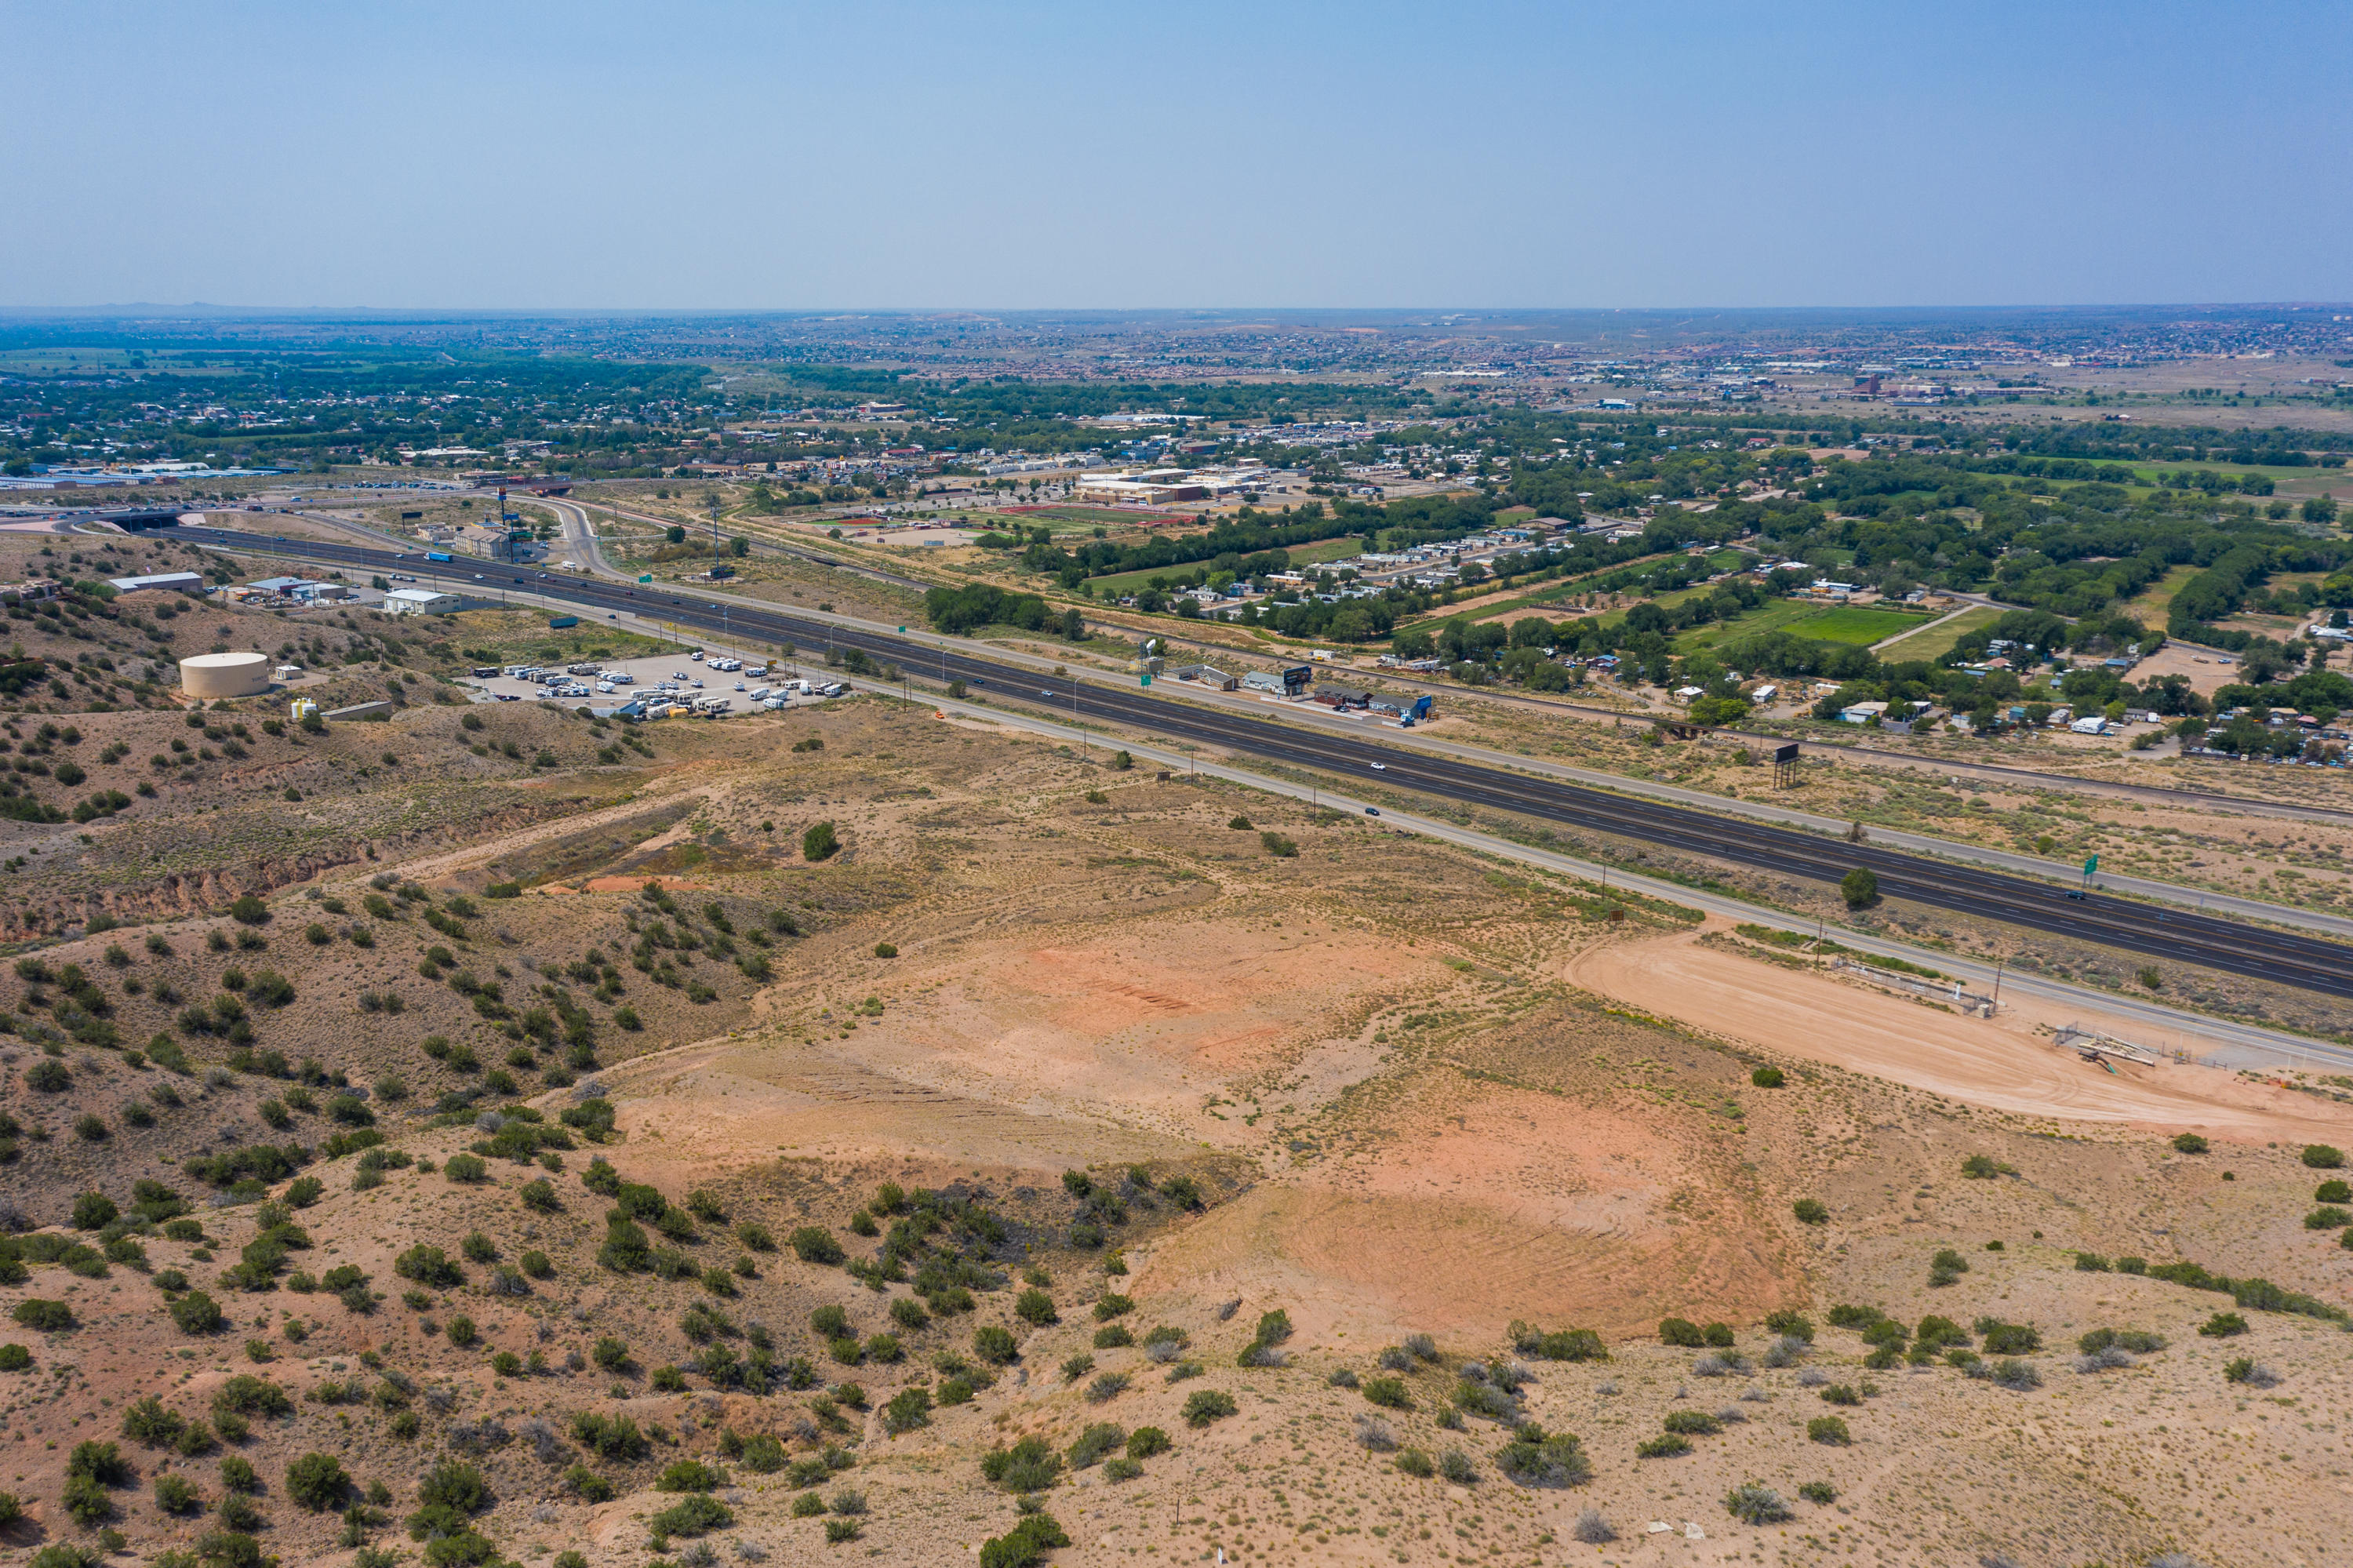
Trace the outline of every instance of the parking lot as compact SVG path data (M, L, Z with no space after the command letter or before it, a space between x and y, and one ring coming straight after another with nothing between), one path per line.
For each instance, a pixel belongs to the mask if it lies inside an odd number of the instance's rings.
M461 682L495 700L553 701L570 706L612 707L653 695L667 685L680 701L700 705L713 699L728 698L730 715L761 711L761 701L752 694L803 675L820 689L832 679L820 664L813 668L796 662L779 664L755 676L756 662L728 673L713 668L710 661L694 661L687 650L659 655L596 662L593 672L570 673L562 687L551 687L532 679L505 673L461 678ZM825 701L822 696L795 694L786 699L792 707ZM629 679L605 681L602 677L624 674ZM586 687L588 695L577 694L580 687ZM572 695L554 694L567 688Z

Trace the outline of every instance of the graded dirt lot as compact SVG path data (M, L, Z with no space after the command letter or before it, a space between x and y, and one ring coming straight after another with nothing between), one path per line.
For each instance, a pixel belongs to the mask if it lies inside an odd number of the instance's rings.
M238 739L254 757L168 768L174 791L83 827L0 826L69 860L24 907L0 1049L0 1151L12 1205L0 1299L28 1366L0 1374L8 1561L56 1544L158 1561L224 1531L287 1563L447 1563L968 1562L1037 1506L1068 1535L1046 1563L1959 1563L2328 1562L2353 1517L2341 1426L2353 1254L2324 1225L2304 1144L2353 1142L2340 1100L2183 1066L2110 1076L2050 1047L2025 1013L1983 1022L1743 954L1693 916L1211 780L1157 779L1092 755L871 696L720 723L595 727L574 715L411 698L387 722ZM2079 1372L2075 1340L2104 1327L2159 1336ZM290 1465L330 1455L351 1487L295 1489ZM75 722L178 726L177 713L117 709ZM1753 1480L1779 1499L1744 1520L1724 1499ZM301 853L255 848L273 821Z
M1577 956L1566 972L1574 983L1613 1000L1661 1013L1778 1055L1799 1056L1918 1087L1957 1101L2015 1114L2172 1132L2186 1128L2232 1142L2326 1142L2353 1137L2353 1107L2245 1081L2222 1070L2171 1062L2156 1067L2120 1060L2106 1068L2052 1042L2065 1024L2110 1033L2163 1053L2176 1044L2142 1024L2013 992L1992 1020L1824 970L1788 969L1684 932L1645 942L1598 946Z

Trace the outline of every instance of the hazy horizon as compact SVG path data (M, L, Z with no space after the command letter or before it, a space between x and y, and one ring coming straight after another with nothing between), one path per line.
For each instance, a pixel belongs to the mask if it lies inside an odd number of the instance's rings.
M119 4L14 11L20 131L0 155L0 195L21 238L0 255L0 303L90 312L213 301L225 310L630 313L1068 309L2053 308L2122 301L2305 303L2346 297L2353 196L2333 164L2353 125L2343 86L2353 48L2340 9L2300 3L2234 14L2186 5L1988 5L1928 15L1851 5L1613 10L1502 4L1440 18L1407 5L1196 6L1178 17L1108 15L1056 2L985 15L916 4L839 12L690 3L652 16L607 4L334 13L259 0L161 11Z

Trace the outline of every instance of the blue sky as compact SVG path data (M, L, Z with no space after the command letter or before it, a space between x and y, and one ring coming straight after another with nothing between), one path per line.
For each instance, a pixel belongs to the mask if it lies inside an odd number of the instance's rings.
M0 162L0 305L157 302L448 308L1863 305L2348 300L2353 266L2353 22L2342 4L1565 5L799 5L10 4L0 19L14 69Z

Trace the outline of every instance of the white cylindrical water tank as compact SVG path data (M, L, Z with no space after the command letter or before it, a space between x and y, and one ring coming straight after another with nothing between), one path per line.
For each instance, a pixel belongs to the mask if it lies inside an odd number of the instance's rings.
M270 670L268 656L256 651L193 655L179 662L183 691L190 697L206 700L259 694L269 690Z

